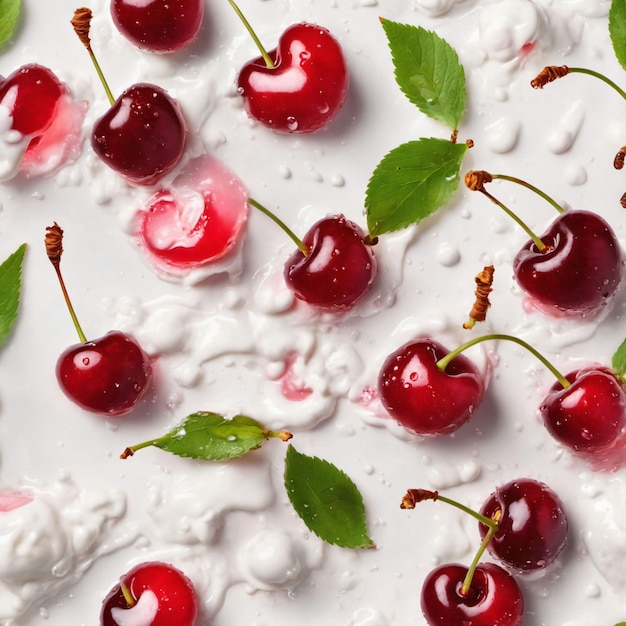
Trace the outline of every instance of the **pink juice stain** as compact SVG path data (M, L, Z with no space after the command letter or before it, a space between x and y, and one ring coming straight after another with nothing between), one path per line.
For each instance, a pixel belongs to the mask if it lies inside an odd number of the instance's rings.
M294 402L299 402L304 400L312 394L313 390L309 387L305 385L295 372L294 366L297 356L296 354L291 354L286 358L285 370L278 380L280 383L282 392L285 398Z
M6 489L0 489L0 513L4 513L12 511L28 504L33 501L33 497L27 493L16 490Z

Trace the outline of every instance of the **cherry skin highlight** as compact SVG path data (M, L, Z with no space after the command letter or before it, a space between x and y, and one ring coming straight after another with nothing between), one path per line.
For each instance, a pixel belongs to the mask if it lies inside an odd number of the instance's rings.
M428 575L423 584L421 594L421 608L427 623L432 626L521 626L524 602L522 594L514 578L502 568L497 565L489 563L481 563L476 567L468 594L464 596L460 593L468 568L459 564L448 564L437 567Z
M561 500L547 485L532 479L517 479L498 487L485 502L479 512L486 517L492 519L497 510L501 511L498 530L492 538L487 547L490 554L504 564L520 572L530 572L545 568L555 561L566 545L568 536L568 520ZM489 530L485 524L479 522L479 532L483 539Z
M121 623L128 623L129 616L125 615L126 612L140 611L142 616L141 623L147 626L194 626L198 611L198 602L196 593L190 580L179 570L171 565L160 562L146 562L135 567L121 577L120 583L111 590L103 602L100 618L100 626L117 626ZM135 604L130 606L121 588L122 584L126 587Z
M308 23L301 23L288 27L279 39L277 48L268 53L274 64L274 68L268 67L262 57L255 58L244 65L238 77L238 88L244 100L245 109L251 118L274 130L289 133L311 133L323 128L333 119L342 107L348 91L349 79L347 65L339 43L326 28Z
M340 215L322 219L312 226L302 239L309 252L306 256L299 248L290 256L285 265L284 272L285 281L298 298L317 308L335 311L344 311L350 309L368 293L374 281L377 271L377 263L371 246L366 243L364 233L358 225Z
M113 21L122 35L139 47L148 51L159 53L166 53L178 51L190 44L196 37L201 27L204 13L204 0L154 0L148 3L138 3L132 0L111 0L111 13Z
M620 283L623 271L623 262L620 246L613 231L603 218L591 211L571 210L558 216L540 239L547 247L541 252L532 241L527 242L514 259L513 270L520 287L544 310L569 315L586 315L596 313L610 302Z
M58 359L56 369L57 380L64 393L74 402L85 410L109 416L121 416L131 411L147 390L152 378L152 366L150 358L133 338L118 331L113 331L98 339L74 345L65 350Z
M450 434L467 422L482 400L485 388L483 378L474 364L462 354L455 357L442 372L437 366L437 362L450 352L444 346L426 337L407 343L389 356L385 361L380 371L378 381L378 392L383 406L392 417L407 429L419 435L429 436Z
M626 431L626 394L624 387L610 370L601 367L595 368L590 367L572 372L565 377L572 384L565 390L558 382L554 384L540 407L539 412L547 429L554 438L577 454L590 458L599 457L614 447L623 437Z
M110 167L132 182L141 185L151 185L155 183L175 167L183 154L187 136L187 127L179 105L169 94L159 87L148 83L140 83L132 86L123 92L110 109L96 122L92 135L92 146L97 155Z

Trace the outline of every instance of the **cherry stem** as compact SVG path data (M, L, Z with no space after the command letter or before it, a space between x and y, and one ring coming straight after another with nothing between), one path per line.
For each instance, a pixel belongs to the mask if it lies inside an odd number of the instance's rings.
M533 185L521 179L511 176L500 174L491 174L492 178L512 182L520 185L532 191L541 197L554 207L560 214L565 212L565 209L546 193Z
M261 55L269 69L274 69L275 65L271 58L259 39L254 30L234 0L228 0L230 4L244 25L259 50Z
M587 68L579 67L569 67L569 73L577 73L584 74L592 76L601 80L614 89L622 98L626 100L626 92L622 89L614 82L604 75L596 71Z
M280 218L271 211L252 198L248 198L248 203L260 211L275 222L292 240L306 258L310 253L310 249Z
M110 104L114 105L115 99L97 59L92 49L89 35L92 16L91 10L87 8L80 8L75 11L74 16L71 22L77 35L89 54L101 82L103 86Z
M491 540L498 530L499 526L499 521L501 516L501 512L498 508L495 512L491 520L492 524L485 536L470 566L464 579L463 583L459 592L461 596L466 597L469 595L473 576L483 554Z
M528 343L517 337L505 334L488 334L470 340L448 354L438 361L436 365L441 371L445 371L446 368L453 359L467 349L482 342L489 340L504 340L513 342L523 347L533 354L557 379L563 388L566 389L572 384L554 366L551 362L547 360L544 356Z
M124 599L130 609L136 605L136 601L127 585L124 582L120 581L120 588L122 592Z

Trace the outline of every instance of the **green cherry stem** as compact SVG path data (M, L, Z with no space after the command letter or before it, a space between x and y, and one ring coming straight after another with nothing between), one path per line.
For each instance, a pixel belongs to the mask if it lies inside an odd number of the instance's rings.
M87 8L78 8L75 12L71 22L75 32L86 49L93 63L100 80L103 86L110 104L113 105L115 101L114 97L97 59L91 47L90 34L90 29L92 16L92 11Z
M596 71L582 67L571 67L564 65L562 66L546 66L531 82L531 86L536 89L541 89L547 84L572 73L576 73L588 75L597 78L615 90L622 98L626 100L626 92L606 76Z
M310 253L310 249L280 218L271 211L252 198L248 198L248 203L252 206L260 211L268 217L278 225L292 240L303 254L306 258Z
M120 588L122 592L124 599L130 609L135 606L137 602L136 601L127 585L121 581L120 584Z
M81 342L86 344L88 340L82 329L77 317L64 282L60 267L60 262L63 251L62 245L63 235L63 231L55 221L53 225L46 228L45 245L47 255L55 270L68 310Z
M596 71L587 68L577 67L569 67L569 73L577 73L589 75L599 79L604 82L615 90L622 98L626 100L626 92L622 89L614 82L604 75Z
M271 69L276 68L274 63L250 24L234 0L227 0L240 19L256 45L268 68Z
M473 576L483 554L491 540L496 533L499 527L499 520L501 516L501 511L497 509L491 521L496 525L490 526L468 570L459 592L461 596L467 597L470 591Z
M502 174L491 174L492 178L512 182L522 186L532 191L541 197L554 207L560 214L565 212L565 209L546 193L533 185L521 179L515 177Z
M533 347L522 339L511 335L503 334L487 334L470 340L449 353L437 362L437 367L443 372L450 362L457 356L467 349L482 342L490 340L501 340L510 341L519 345L525 348L532 354L553 374L564 389L568 388L571 384L559 370L539 352Z

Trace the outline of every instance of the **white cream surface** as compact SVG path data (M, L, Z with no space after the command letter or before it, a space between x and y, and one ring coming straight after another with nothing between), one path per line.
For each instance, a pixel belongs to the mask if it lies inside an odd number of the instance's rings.
M490 381L483 402L468 424L446 439L424 439L411 435L386 416L373 391L384 358L414 336L429 335L451 349L469 338L489 332L514 334L534 345L564 373L594 362L607 365L625 335L626 291L620 289L610 311L595 319L549 318L531 306L513 280L511 263L528 237L486 198L460 187L447 207L415 227L381 237L375 249L380 272L371 294L352 311L340 316L312 311L285 288L282 271L294 245L268 218L251 208L244 238L216 273L165 279L140 250L132 233L133 217L156 190L130 186L96 159L89 145L89 127L109 106L89 59L68 24L76 5L68 0L23 0L23 23L11 43L0 50L0 76L30 61L48 65L68 86L78 102L88 102L80 156L52 176L16 177L0 184L0 260L27 241L20 317L0 350L0 488L34 496L30 502L0 513L0 625L5 626L97 625L102 601L124 572L144 560L164 560L183 570L199 592L199 625L293 626L423 626L418 591L427 572L444 561L469 563L480 542L475 521L442 503L425 502L410 512L398 507L407 488L435 488L477 509L497 486L520 476L541 479L559 495L570 517L571 539L554 568L542 578L518 578L526 603L524 626L612 624L626 620L625 469L599 473L555 443L537 418L537 408L555 379L534 357L512 342L483 343L467 353ZM597 211L612 225L623 246L626 236L621 198L626 179L611 166L615 152L626 142L625 103L607 87L586 76L571 75L537 92L528 83L546 65L593 66L624 86L624 74L611 49L607 28L608 0L358 0L249 0L239 5L269 48L287 26L304 20L326 26L342 44L350 70L350 92L343 110L326 130L305 136L275 134L248 119L235 86L238 69L258 52L227 2L207 4L205 27L189 49L173 55L153 55L136 49L114 29L106 0L93 0L92 45L116 95L138 80L159 84L180 100L191 130L187 154L162 185L172 183L187 161L207 152L231 168L253 196L301 234L325 215L339 213L364 226L364 197L369 177L381 158L396 145L421 137L449 137L449 130L422 115L399 91L379 16L432 29L454 46L466 71L468 99L458 138L474 140L462 167L522 177L568 206ZM290 429L298 451L325 458L346 471L363 493L373 550L354 551L326 545L306 528L290 506L282 481L286 445L275 438L243 458L224 463L194 462L150 447L123 461L118 457L126 446L156 438L196 411L249 415L271 429ZM46 226L56 220L65 232L62 270L87 337L98 337L115 328L130 332L155 359L155 385L132 415L112 421L83 412L61 393L54 375L56 359L77 338L42 244ZM489 189L541 233L556 215L551 207L523 188L496 181ZM462 328L473 302L474 276L488 263L496 267L488 322L468 332ZM0 147L0 168L13 166Z

